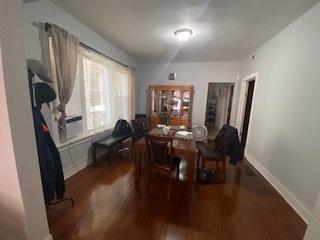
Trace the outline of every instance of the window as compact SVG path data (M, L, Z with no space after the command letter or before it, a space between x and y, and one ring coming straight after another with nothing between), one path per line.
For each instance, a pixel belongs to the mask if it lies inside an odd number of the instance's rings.
M82 115L84 129L83 130L84 134L102 129L113 128L117 120L121 118L124 119L129 120L129 99L128 95L129 85L129 69L99 54L82 47L80 47L78 65L74 89L70 100L66 107L66 113L67 117L73 116ZM51 67L54 69L54 58L52 53L51 56ZM52 52L52 45L50 40L50 52ZM54 70L51 76L54 78ZM56 126L56 121L53 122ZM54 136L58 134L53 134Z
M118 114L117 118L128 119L129 119L129 115L128 110L129 106L128 105L128 71L120 70L117 73L117 77L116 81L117 85L116 96L116 101L118 105Z
M128 120L128 69L96 53L91 52L85 49L81 49L79 61L80 69L79 77L83 79L84 97L85 101L84 114L86 117L86 122L87 130L100 129L98 128L105 127L110 128L114 126L115 122L120 118Z

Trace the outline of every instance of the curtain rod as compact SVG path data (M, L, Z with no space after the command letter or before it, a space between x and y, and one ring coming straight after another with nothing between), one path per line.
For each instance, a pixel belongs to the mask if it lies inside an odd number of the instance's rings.
M129 69L129 66L111 57L110 57L99 51L94 48L93 48L82 42L80 42L80 44L81 46L97 53L117 63L125 67L128 67ZM51 28L51 24L49 23L45 23L45 31L47 31ZM133 68L134 71L137 69Z

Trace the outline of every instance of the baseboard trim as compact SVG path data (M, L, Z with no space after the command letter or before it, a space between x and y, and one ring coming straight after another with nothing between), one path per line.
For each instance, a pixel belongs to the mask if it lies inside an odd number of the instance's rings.
M307 224L310 222L312 214L311 213L297 198L296 196L281 183L278 178L277 178L267 169L251 155L247 153L245 155L250 164L252 164L255 169L275 188L278 192L288 203Z
M80 171L88 166L92 163L91 159L87 158L85 158L75 164L72 165L68 167L63 170L64 174L64 178L66 179L70 177Z
M43 240L53 240L53 236L49 233Z

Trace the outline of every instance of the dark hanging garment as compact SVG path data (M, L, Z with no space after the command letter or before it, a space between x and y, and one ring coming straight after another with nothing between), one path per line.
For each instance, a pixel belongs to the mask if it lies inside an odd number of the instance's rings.
M217 150L224 153L230 157L230 163L234 165L236 165L238 161L242 161L241 150L241 146L239 140L238 133L237 129L231 126L226 124L222 128L219 132L214 141L215 141L216 150Z
M33 107L33 112L35 132L41 176L42 182L45 201L46 204L50 204L53 199L62 199L64 195L65 191L65 187L64 178L60 155L58 150L50 134L49 129L41 112L41 106L43 103L47 103L55 99L56 95L54 91L50 86L45 83L34 83L34 89L36 106Z
M55 178L55 166L53 158L47 143L47 138L44 132L44 127L41 120L41 113L39 109L34 109L34 123L36 139L37 148L40 168L45 203L49 205L53 198L54 200Z
M44 129L44 134L46 138L46 142L47 146L46 146L49 150L53 159L54 165L54 174L55 182L54 180L55 186L55 190L56 198L58 199L62 199L64 195L65 191L65 185L63 171L60 154L51 136L43 115L42 115L40 111L41 122Z

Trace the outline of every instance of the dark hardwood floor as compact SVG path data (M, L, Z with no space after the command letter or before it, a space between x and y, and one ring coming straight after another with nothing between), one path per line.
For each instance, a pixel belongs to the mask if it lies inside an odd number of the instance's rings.
M236 167L228 165L227 179L224 184L201 185L197 183L194 187L192 202L188 202L186 196L187 191L184 182L176 183L173 188L172 201L166 201L167 181L159 176L154 177L150 195L146 195L145 188L146 179L143 175L142 184L142 190L138 193L134 188L134 176L132 163L118 155L112 163L111 167L88 167L70 178L66 182L67 196L72 196L77 204L72 208L68 202L48 208L48 217L50 230L55 240L62 239L109 239L113 240L122 239L138 240L151 239L194 240L203 239L218 240L223 239L238 240L302 240L307 225L303 221L278 193L274 190L268 182L246 163L241 164Z

